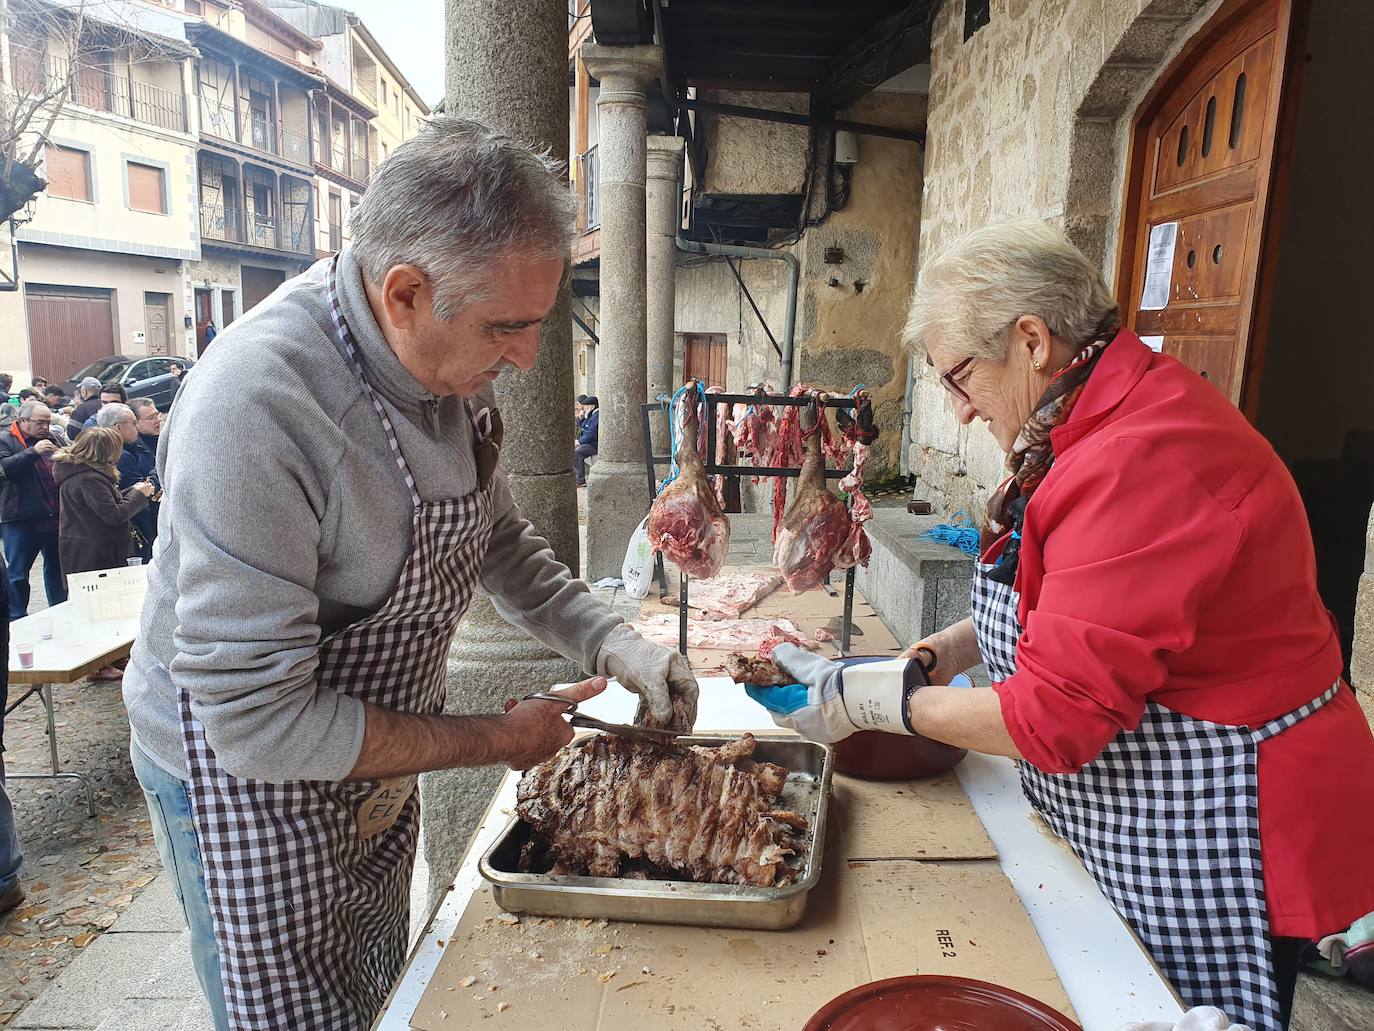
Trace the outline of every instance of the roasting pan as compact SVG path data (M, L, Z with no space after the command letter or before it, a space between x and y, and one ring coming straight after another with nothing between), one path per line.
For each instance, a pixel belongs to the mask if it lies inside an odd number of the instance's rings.
M790 928L801 921L810 891L818 884L821 875L827 812L832 780L833 751L830 747L796 738L759 737L754 758L783 766L789 773L778 806L803 814L808 819L807 848L793 884L771 888L665 880L646 880L524 873L519 870L519 855L531 829L516 815L480 861L479 872L491 885L495 902L505 911L532 915L771 930ZM682 737L682 744L716 747L738 739L739 735Z

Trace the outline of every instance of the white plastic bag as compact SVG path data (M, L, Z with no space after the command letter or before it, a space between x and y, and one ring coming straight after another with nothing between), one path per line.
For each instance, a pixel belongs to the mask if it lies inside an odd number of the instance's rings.
M622 576L626 593L630 598L641 599L647 596L653 578L655 563L655 554L649 542L647 531L648 515L631 535L622 566Z

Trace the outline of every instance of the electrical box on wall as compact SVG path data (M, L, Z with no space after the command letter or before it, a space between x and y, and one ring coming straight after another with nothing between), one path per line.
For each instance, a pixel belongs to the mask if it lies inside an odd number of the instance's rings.
M857 134L842 130L835 133L834 142L834 164L844 166L852 166L858 163L859 155L859 147Z

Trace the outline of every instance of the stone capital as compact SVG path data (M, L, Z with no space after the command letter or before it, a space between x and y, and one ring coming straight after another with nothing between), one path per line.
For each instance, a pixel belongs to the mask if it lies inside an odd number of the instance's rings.
M646 141L646 174L649 179L660 179L674 182L678 180L685 142L682 137L661 135L648 135Z
M609 89L614 91L641 90L661 74L663 58L661 46L645 44L626 46L613 46L587 42L582 48L582 56L589 73L601 82L603 91Z

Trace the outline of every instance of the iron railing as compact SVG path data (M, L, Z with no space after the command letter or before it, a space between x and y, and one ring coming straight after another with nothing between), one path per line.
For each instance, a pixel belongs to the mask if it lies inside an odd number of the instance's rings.
M599 201L599 175L597 147L593 146L579 157L580 178L584 185L585 207L585 225L587 230L598 228L600 220Z
M370 173L369 160L366 155L354 154L350 158L346 145L336 141L331 147L323 150L320 159L325 166L349 176L366 184Z
M296 222L282 223L274 216L217 204L201 203L200 210L202 239L242 244L249 246L301 254L312 254L309 219L303 218Z
M27 47L15 46L12 63L16 88L23 92L66 90L66 102L89 109L117 115L173 131L187 131L184 93L133 80L130 76L115 74L104 65L82 64L73 69L68 58L45 54Z
M309 137L283 125L277 120L253 110L240 111L236 133L234 106L225 104L202 94L200 101L202 131L208 135L230 142L236 142L261 152L280 156L303 165L310 164Z

